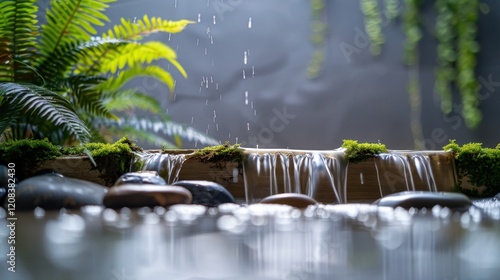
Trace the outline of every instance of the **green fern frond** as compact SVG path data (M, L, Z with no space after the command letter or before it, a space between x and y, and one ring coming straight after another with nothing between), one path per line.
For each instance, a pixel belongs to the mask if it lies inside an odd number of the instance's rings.
M37 67L41 76L46 77L48 83L52 83L65 77L74 69L79 61L90 54L97 53L109 48L115 48L126 43L122 40L110 39L92 38L91 40L85 41L70 42L60 46L57 50L44 58Z
M115 2L115 0L74 0L70 1L64 0L51 0L51 6L46 12L47 24L42 25L42 31L40 41L41 50L42 54L47 56L54 52L62 46L69 43L84 40L89 40L91 35L96 34L95 26L103 26L105 21L109 21L108 17L103 13L109 6L107 3Z
M32 66L34 58L37 56L36 44L37 45L36 37L38 33L37 22L37 16L38 8L36 5L36 0L1 0L0 5L0 82L21 81L30 81L34 73Z
M127 19L121 18L121 24L115 26L106 33L101 36L104 38L110 38L130 40L141 40L143 37L153 33L159 32L176 33L180 32L189 24L194 23L193 21L185 20L171 21L163 19L159 17L154 17L150 18L146 15L144 15L143 20L139 19L133 22Z
M74 75L62 80L59 87L66 89L65 97L75 106L76 111L82 111L82 114L89 114L96 116L118 120L119 118L112 113L109 110L102 101L103 93L98 87L99 84L106 80L105 78L85 75Z
M63 130L67 131L76 138L76 140L83 143L88 141L90 134L86 126L77 115L68 101L60 95L45 88L30 84L8 83L0 83L0 95L2 97L2 105L7 104L22 111L23 116L28 116L35 120L38 120L51 123Z
M122 118L118 123L119 125L126 124L135 128L139 130L148 131L155 133L160 133L167 136L171 137L178 136L191 142L197 142L202 145L217 145L220 143L218 141L208 136L204 133L198 131L191 127L187 127L175 122L171 121L165 121L161 119L155 118L147 118L132 117L128 118Z
M104 97L102 101L104 105L108 110L113 111L125 111L134 109L138 108L156 114L162 114L162 110L161 105L158 100L150 96L144 94L134 89L125 89L127 90L122 90L108 94Z
M168 60L172 65L176 67L181 74L186 78L187 75L184 69L178 62L176 52L166 44L156 41L152 41L144 43L132 43L121 46L118 50L109 53L101 62L103 72L108 72L115 73L127 66L131 68L144 64L149 64L153 61L163 59Z
M152 77L158 79L169 87L171 93L173 93L174 87L175 85L174 80L169 72L162 68L158 66L154 65L149 65L144 67L140 66L136 66L132 68L126 69L122 71L115 77L111 77L105 82L100 85L101 89L111 90L109 91L117 90L121 88L129 81L134 78L143 77Z

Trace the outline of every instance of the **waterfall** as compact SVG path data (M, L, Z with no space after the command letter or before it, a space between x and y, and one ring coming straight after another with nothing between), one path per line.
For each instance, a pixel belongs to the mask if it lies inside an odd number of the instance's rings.
M247 156L243 166L243 171L247 203L254 203L267 196L280 193L298 193L305 194L320 201L324 201L329 198L330 202L347 203L347 194L346 189L348 161L343 150L325 151L313 151L268 149L244 149ZM328 185L327 189L318 187Z
M140 152L136 154L135 158L131 164L130 171L155 171L168 183L166 184L171 184L177 181L183 164L185 160L185 154L164 154L160 152Z

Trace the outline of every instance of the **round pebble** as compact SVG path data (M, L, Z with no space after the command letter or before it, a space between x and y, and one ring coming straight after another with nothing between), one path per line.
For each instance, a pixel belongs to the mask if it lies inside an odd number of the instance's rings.
M106 207L113 208L118 208L127 207L131 208L148 207L153 207L160 206L165 207L176 204L190 204L192 200L191 194L187 189L176 186L163 186L144 184L145 185L137 184L124 184L118 186L112 187L104 197L103 202Z
M267 204L278 204L289 205L298 208L304 209L311 205L315 205L319 202L308 196L303 194L291 193L283 193L269 196L261 200L260 203Z

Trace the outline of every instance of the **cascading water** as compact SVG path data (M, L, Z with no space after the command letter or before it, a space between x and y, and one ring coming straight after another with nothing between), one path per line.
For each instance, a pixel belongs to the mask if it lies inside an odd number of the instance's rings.
M130 171L155 171L165 180L167 184L171 184L177 181L183 164L185 160L185 154L165 154L158 152L142 152L140 153L136 153L136 157L131 164Z
M346 190L346 185L348 162L343 150L327 151L317 151L250 149L244 149L247 155L247 159L243 165L246 199L249 204L267 196L280 193L297 193L306 194L321 201L329 200L330 202L347 203ZM320 185L328 185L327 189L318 189ZM277 180L281 176L283 180Z
M391 193L406 191L424 190L427 191L437 191L436 181L434 175L433 167L429 155L430 152L420 151L392 151L390 152L377 155L374 160L381 197Z

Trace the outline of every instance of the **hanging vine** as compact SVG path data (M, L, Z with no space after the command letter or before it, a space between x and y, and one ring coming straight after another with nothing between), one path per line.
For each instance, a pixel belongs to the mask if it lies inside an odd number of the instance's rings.
M382 18L378 6L378 0L361 0L361 9L365 17L365 30L371 42L370 49L373 55L380 55L382 46L385 40L384 35L382 31Z
M454 84L460 93L462 104L462 113L467 127L474 128L478 126L483 116L478 108L479 101L477 94L479 85L475 77L476 57L479 47L476 41L477 23L479 8L479 0L436 0L436 7L438 14L436 25L436 35L438 39L438 66L436 72L436 78L435 89L439 94L441 98L441 108L444 113L449 113L453 110L452 87Z
M314 47L312 58L310 64L308 68L308 76L311 78L317 77L322 68L322 65L325 59L326 37L327 26L325 10L325 0L311 0L312 18L312 30L311 41Z

